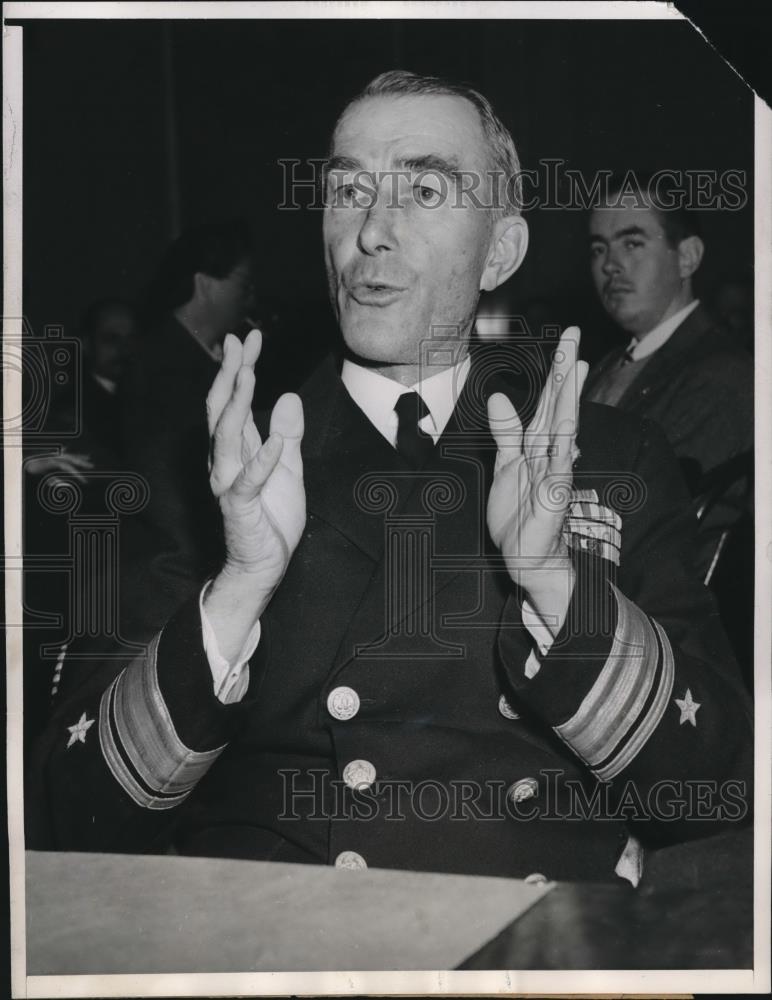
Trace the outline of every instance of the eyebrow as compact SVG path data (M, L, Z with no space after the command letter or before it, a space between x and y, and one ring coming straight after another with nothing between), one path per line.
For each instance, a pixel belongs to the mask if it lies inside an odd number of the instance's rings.
M461 165L455 157L446 158L437 154L424 154L426 155L405 157L397 161L397 166L414 172L434 172L445 176L449 179L456 179L461 171Z
M413 172L433 172L441 174L450 179L456 179L461 171L460 162L454 157L446 158L437 154L424 154L424 155L404 157L396 161L396 168ZM363 170L363 164L355 158L345 156L335 155L329 159L326 165L326 173L334 170L349 171Z
M616 231L611 236L611 241L630 236L640 236L647 237L651 235L640 226L632 225ZM589 239L590 243L597 242L608 243L609 241L603 236L591 233Z
M330 171L335 170L349 171L354 170L361 170L363 166L360 161L350 157L336 155L329 158L325 166L325 172L329 173Z

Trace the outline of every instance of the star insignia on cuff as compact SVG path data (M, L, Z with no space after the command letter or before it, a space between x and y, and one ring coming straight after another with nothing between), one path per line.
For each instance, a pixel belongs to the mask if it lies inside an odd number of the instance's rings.
M679 725L683 724L688 720L692 726L696 727L696 713L699 708L701 703L694 702L689 688L687 688L685 695L683 699L673 699L681 712L679 721Z
M85 744L86 736L89 729L94 723L95 719L87 719L85 711L76 724L72 726L66 727L70 734L66 749L68 749L78 742Z

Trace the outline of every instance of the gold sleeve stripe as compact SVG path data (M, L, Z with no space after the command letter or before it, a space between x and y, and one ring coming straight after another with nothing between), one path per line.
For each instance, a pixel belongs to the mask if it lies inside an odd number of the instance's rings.
M618 622L609 656L596 681L572 718L555 728L556 733L600 776L613 777L637 754L659 722L672 686L673 666L672 650L663 630L612 585L618 608Z
M106 762L114 778L135 803L144 808L151 809L170 809L181 803L188 794L170 797L162 797L154 795L141 786L122 757L113 737L112 702L115 687L118 679L116 678L102 697L100 705L99 730L101 749Z
M159 636L153 641L146 656L126 668L103 695L100 707L99 734L103 755L114 777L135 802L146 808L165 809L180 804L218 757L225 747L203 752L194 751L184 745L177 734L158 684L156 665Z
M630 738L615 756L605 765L595 769L596 776L602 780L610 780L628 766L646 744L662 718L671 697L674 680L674 658L671 645L664 631L655 620L653 623L659 639L662 670L660 680L654 697L642 720Z

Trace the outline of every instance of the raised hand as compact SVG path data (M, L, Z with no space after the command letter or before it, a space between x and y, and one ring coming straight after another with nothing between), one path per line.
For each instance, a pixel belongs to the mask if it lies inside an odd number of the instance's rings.
M588 369L587 363L577 361L580 331L571 326L562 335L533 420L525 431L511 402L502 393L493 394L488 403L489 425L498 449L487 511L488 528L492 539L502 552L511 578L524 589L532 604L545 618L559 623L568 605L574 580L568 549L562 537L562 527L570 497L580 395Z
M207 413L211 444L210 463L210 484L222 510L227 558L222 571L213 584L212 595L216 598L228 581L237 582L242 596L248 595L251 615L260 615L283 576L304 529L306 516L301 450L303 415L301 401L295 394L286 394L278 400L272 413L269 438L263 443L254 423L251 406L255 381L254 366L261 350L262 338L259 330L252 330L243 344L232 334L225 338L222 365L207 396Z

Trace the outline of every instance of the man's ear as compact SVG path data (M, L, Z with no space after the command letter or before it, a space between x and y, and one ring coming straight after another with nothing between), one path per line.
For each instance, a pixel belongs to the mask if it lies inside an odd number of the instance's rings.
M678 252L679 272L682 279L691 277L698 270L704 254L704 243L698 236L692 235L680 241L678 245Z
M524 218L519 215L502 217L495 221L491 241L491 246L483 273L480 279L480 290L491 291L503 283L518 269L525 255L528 244L528 227Z

